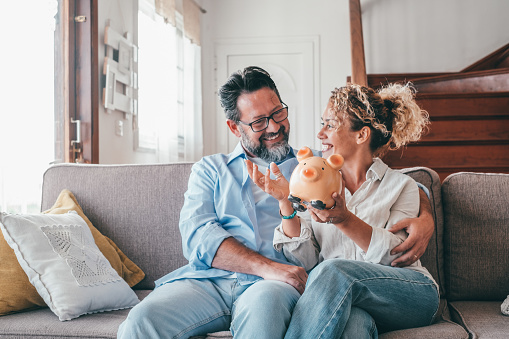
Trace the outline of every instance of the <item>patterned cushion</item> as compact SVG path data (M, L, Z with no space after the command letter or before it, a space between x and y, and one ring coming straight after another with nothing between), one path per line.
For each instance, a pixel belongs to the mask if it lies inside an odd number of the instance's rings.
M87 224L74 210L66 214L52 215L48 214L16 215L1 213L0 218L0 227L6 241L14 251L20 265L39 294L45 302L61 321L72 319L84 314L127 308L132 307L140 301L128 285L111 266L95 244L92 234Z

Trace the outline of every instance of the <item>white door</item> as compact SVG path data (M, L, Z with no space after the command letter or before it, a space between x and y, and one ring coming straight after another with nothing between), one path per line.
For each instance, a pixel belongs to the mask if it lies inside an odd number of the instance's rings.
M319 125L319 113L318 62L317 58L319 41L317 37L293 37L289 38L227 40L217 41L215 46L217 66L216 71L217 89L221 86L232 73L248 66L258 66L269 72L277 87L282 99L289 107L289 119L291 128L290 137L290 144L297 149L303 146L314 148L320 147L316 137ZM219 123L217 129L217 148L219 152L228 153L232 151L238 142L238 138L229 131L225 123ZM225 114L217 99L216 109L218 121L225 121Z

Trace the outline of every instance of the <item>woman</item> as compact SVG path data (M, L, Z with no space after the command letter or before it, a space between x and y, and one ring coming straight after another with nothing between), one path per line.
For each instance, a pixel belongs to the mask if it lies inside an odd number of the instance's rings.
M276 179L271 181L269 170L264 177L252 163L247 162L248 172L256 184L279 201L282 224L275 230L274 247L283 252L289 260L310 270L305 291L295 307L286 338L336 338L340 337L377 338L378 332L430 325L439 304L438 287L430 274L418 261L407 268L390 267L390 263L395 257L389 253L407 237L405 232L392 233L387 230L401 219L417 217L419 210L419 196L417 184L409 177L391 169L378 158L389 149L397 149L419 138L429 122L427 113L419 108L414 99L412 87L394 84L378 91L358 85L349 85L333 91L322 117L322 127L317 137L322 141L322 154L324 158L332 154L341 154L345 160L341 170L344 181L343 190L332 194L336 206L328 210L318 210L312 207L295 217L293 206L287 199L289 192L288 183L274 163L270 165Z

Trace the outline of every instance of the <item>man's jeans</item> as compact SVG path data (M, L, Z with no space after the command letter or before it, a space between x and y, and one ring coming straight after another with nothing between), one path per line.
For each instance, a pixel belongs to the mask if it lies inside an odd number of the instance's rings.
M251 285L243 286L238 283L237 279L214 278L212 279L188 279L178 280L158 287L139 304L132 309L127 318L120 326L118 332L118 338L152 338L188 338L192 336L230 329L237 338L283 338L290 320L292 311L300 295L296 289L285 283L277 281L260 280Z
M397 268L358 261L339 259L331 259L323 262L311 271L306 286L306 290L297 303L285 338L356 338L377 338L376 327L381 332L429 325L438 309L439 303L439 295L434 283L424 275L406 268Z

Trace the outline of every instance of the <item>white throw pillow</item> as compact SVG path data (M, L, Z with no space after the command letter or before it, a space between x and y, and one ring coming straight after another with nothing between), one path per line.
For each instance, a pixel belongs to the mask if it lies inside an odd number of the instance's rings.
M45 302L61 321L70 320L84 314L129 308L137 304L139 300L134 292L128 285L117 273L97 247L87 224L75 211L64 214L38 214L26 215L1 213L0 218L0 227L6 241L14 251L20 265Z
M503 303L502 302L501 308L501 312L505 315L509 316L509 294Z

